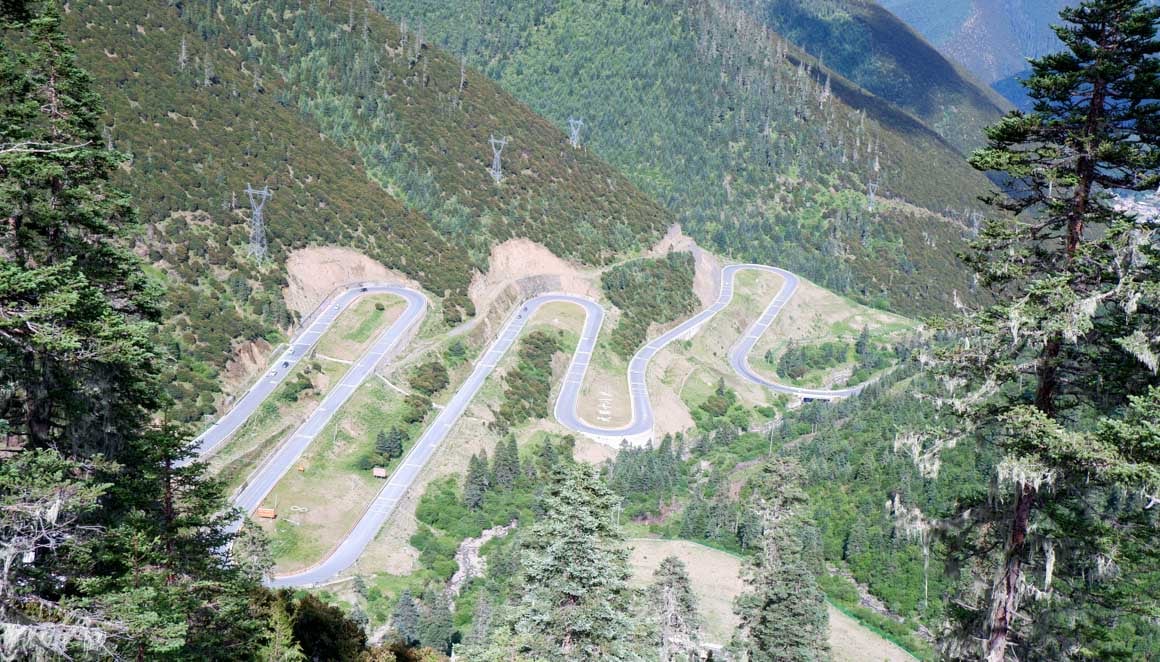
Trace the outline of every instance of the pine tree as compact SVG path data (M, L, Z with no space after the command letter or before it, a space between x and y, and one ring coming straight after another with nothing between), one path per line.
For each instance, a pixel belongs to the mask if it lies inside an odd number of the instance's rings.
M406 433L396 426L392 426L388 432L379 432L376 437L376 451L388 461L402 456L404 452L404 443L407 438Z
M613 520L613 510L619 500L600 479L598 471L587 464L560 464L552 474L543 498L543 514L521 539L521 572L517 585L522 591L504 624L497 628L487 649L468 653L469 659L523 659L618 660L634 659L641 653L642 644L634 639L635 624L632 617L627 550Z
M302 662L308 659L294 637L292 621L281 604L274 604L270 619L270 626L266 642L258 651L258 659L262 662Z
M348 616L344 610L337 606L328 604L318 597L308 593L299 599L294 610L294 633L306 656L313 660L344 660L357 659L366 648L366 635L361 625ZM280 595L288 597L287 592L283 591Z
M469 467L465 478L464 493L464 505L473 510L478 510L482 505L485 494L489 487L489 483L486 454L482 459L474 454L469 461Z
M41 576L40 560L71 544L96 536L99 532L77 525L99 507L99 501L108 486L91 482L91 468L66 458L52 450L31 450L5 458L0 464L0 538L5 542L0 548L0 623L4 624L4 636L0 638L0 657L7 659L33 659L38 656L75 654L96 657L110 653L109 636L118 633L120 625L97 617L94 612L66 602L37 597L37 608L44 622L39 623L23 611L28 588ZM57 623L74 625L55 627Z
M752 557L746 569L746 576L751 590L737 598L734 608L741 620L734 645L746 659L755 662L785 662L829 659L828 618L823 594L817 583L816 575L820 570L820 554L811 531L813 525L803 513L807 500L800 487L801 469L791 460L776 457L763 466L762 473L749 483L748 508L761 517L764 525L760 551Z
M129 247L134 215L128 198L108 185L108 177L124 157L106 148L101 129L102 106L64 38L56 2L0 4L0 194L6 218L0 236L0 357L5 383L0 392L2 434L19 440L22 454L41 461L47 451L70 469L55 478L72 493L61 493L56 520L75 529L15 565L16 582L27 591L17 600L0 590L5 621L25 622L45 655L100 654L112 657L165 658L250 657L263 628L252 601L261 594L252 564L235 564L218 553L234 538L225 528L235 517L219 484L206 478L204 465L190 462L190 439L179 429L151 426L164 402L157 350L150 339L158 316L157 292ZM12 476L4 494L39 495L37 473ZM77 604L101 617L76 616L81 627L69 626ZM96 497L98 508L87 507L89 497Z
M493 617L494 605L487 595L480 594L477 598L473 609L471 621L471 628L464 640L464 645L469 648L484 646L488 640L493 623Z
M107 184L108 177L124 157L106 148L101 135L102 108L87 74L80 69L62 31L55 3L29 6L30 18L10 22L8 29L22 38L0 40L0 99L0 177L0 206L6 218L0 241L0 305L6 312L0 341L6 385L0 397L0 418L8 422L8 433L35 447L61 446L73 454L113 454L130 443L160 403L157 355L148 334L158 318L157 293L144 275L140 262L126 246L135 215L127 197Z
M408 646L416 646L419 642L419 629L420 613L410 590L404 590L397 603L391 617L391 626L400 641Z
M866 356L870 349L870 335L868 327L863 326L855 342L855 354L860 359L865 356Z
M1131 517L1144 503L1137 496L1160 485L1159 454L1106 449L1090 433L1100 416L1118 417L1129 400L1155 383L1160 343L1160 287L1154 227L1118 209L1112 191L1156 189L1160 181L1160 65L1157 32L1160 9L1140 0L1088 0L1061 12L1064 24L1054 29L1067 50L1032 60L1032 74L1024 83L1035 106L1031 113L1013 112L988 130L988 146L973 155L972 164L1001 178L1004 189L991 202L1014 216L988 222L965 257L996 302L946 325L955 345L939 353L935 366L948 390L934 395L963 416L952 427L899 436L901 442L928 476L937 472L939 452L967 438L989 446L1002 458L995 473L994 500L964 504L964 517L930 522L908 505L894 509L912 531L933 530L951 535L975 557L973 582L955 599L958 633L943 640L943 655L999 662L1009 656L1008 646L1053 646L1073 635L1075 628L1056 621L1064 600L1089 603L1090 579L1109 576L1100 569L1124 550L1118 540L1126 528L1108 523ZM1132 496L1106 500L1113 492ZM1052 595L1052 604L1032 599Z
M699 634L701 620L685 564L673 555L664 559L655 571L653 581L649 588L649 607L659 620L660 648L660 661L665 662L675 659L686 659L699 648Z
M520 463L518 447L514 435L508 435L505 439L501 440L497 446L492 471L492 484L499 489L510 490L515 484L520 475ZM546 445L551 443L547 440Z
M455 639L456 633L448 602L443 592L433 587L429 587L423 598L424 609L420 616L419 629L419 638L421 645L446 653L450 653L451 646Z

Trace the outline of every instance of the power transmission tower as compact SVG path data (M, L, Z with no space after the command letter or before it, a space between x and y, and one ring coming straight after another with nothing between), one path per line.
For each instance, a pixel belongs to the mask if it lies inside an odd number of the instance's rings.
M263 209L266 202L272 194L268 186L255 190L248 183L245 191L248 196L252 209L251 232L250 236L249 253L259 261L263 261L267 258L268 249L263 214Z
M570 128L570 143L573 148L579 148L579 140L580 130L583 125L583 121L582 118L572 118L570 117L568 121Z
M497 139L494 135L490 135L489 141L493 151L493 159L490 173L494 181L498 184L503 178L501 163L501 154L508 141L507 137Z
M868 210L874 210L876 197L879 187L879 183L875 180L868 180Z

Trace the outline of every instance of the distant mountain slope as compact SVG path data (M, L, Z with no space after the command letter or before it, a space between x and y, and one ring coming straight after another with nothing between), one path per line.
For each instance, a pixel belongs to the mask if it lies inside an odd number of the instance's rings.
M962 230L922 210L968 209L988 185L955 147L914 117L825 68L733 4L706 0L534 0L500 4L485 0L379 0L379 5L388 16L420 29L438 43L463 54L560 127L572 116L584 117L583 143L623 170L638 185L673 210L699 242L740 259L780 264L833 288L915 313L949 307L955 289L964 290L969 279L957 266L953 250ZM880 181L881 193L900 203L867 209L867 181Z
M983 143L983 128L995 121L1009 105L1003 98L978 83L948 60L906 24L877 4L864 0L748 0L749 10L775 30L860 86L912 114L966 153ZM931 7L928 16L941 15Z
M453 322L474 312L466 293L474 270L485 267L488 243L511 236L528 236L578 260L597 263L655 241L673 217L592 153L567 148L566 136L488 80L412 36L406 37L379 15L355 3L263 3L257 6L229 1L178 5L114 2L73 3L65 16L83 64L94 75L108 107L108 142L133 156L120 183L132 193L146 228L139 245L170 283L167 343L180 360L170 391L179 402L177 417L190 419L212 411L222 370L245 342L277 339L292 320L282 301L283 262L290 249L312 244L349 245L414 278L441 300L444 317ZM266 209L272 260L260 266L247 256L249 206L242 192L247 184L269 184L275 192ZM488 174L490 133L512 136L504 155L507 178L497 187Z
M881 4L919 31L943 53L966 68L976 77L1017 103L1023 99L1015 86L1011 85L1012 78L1028 70L1026 59L1039 56L1058 49L1058 41L1049 26L1058 23L1059 11L1073 2L1069 0L880 0Z

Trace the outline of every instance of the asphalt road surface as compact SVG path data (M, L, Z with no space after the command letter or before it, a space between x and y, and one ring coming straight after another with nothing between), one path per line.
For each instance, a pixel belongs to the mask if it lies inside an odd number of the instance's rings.
M383 332L363 355L358 358L332 387L322 401L299 427L252 474L233 501L247 513L254 511L282 477L287 473L314 439L326 426L364 381L371 376L387 354L391 353L425 315L427 300L423 295L411 289L394 286L384 286L376 292L389 292L404 298L407 305L401 316ZM332 306L331 311L336 317L342 306Z
M402 322L412 324L423 317L426 305L425 297L411 289L388 284L366 283L345 289L323 303L316 311L273 364L231 408L226 414L196 439L198 456L204 457L212 453L253 415L264 401L273 393L292 370L309 352L345 309L361 296L367 293L391 293L405 298L408 306L403 315L384 335L389 334ZM401 328L393 337L397 338L405 329Z
M631 358L628 370L632 415L629 425L614 429L591 425L576 414L578 396L603 322L604 310L597 302L576 295L548 294L529 299L510 315L500 334L476 364L475 369L416 442L355 526L328 557L304 571L272 578L271 586L306 586L327 582L354 564L411 487L416 478L525 327L529 317L545 304L563 302L581 306L586 312L585 323L554 408L554 415L562 425L579 433L615 444L623 439L642 440L651 435L654 417L647 389L647 367L652 358L674 340L688 338L732 301L736 274L746 270L766 271L783 276L784 283L770 304L729 351L730 365L742 378L770 389L813 399L835 399L857 394L861 387L832 390L806 389L775 383L755 373L749 365L748 354L798 288L799 278L790 272L765 265L731 265L723 269L721 291L712 305L644 346ZM426 313L426 299L416 291L397 286L374 284L348 289L324 305L265 376L219 422L199 438L199 451L208 454L239 428L334 322L340 312L364 292L392 292L407 300L407 309L350 368L306 421L251 476L234 502L247 512L253 512L357 388L412 329Z

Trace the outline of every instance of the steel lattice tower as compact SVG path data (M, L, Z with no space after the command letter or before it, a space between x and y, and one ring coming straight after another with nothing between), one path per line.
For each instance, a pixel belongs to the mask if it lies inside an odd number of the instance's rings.
M507 137L498 139L493 134L489 139L493 154L493 159L490 173L494 181L498 184L503 178L501 163L501 154L508 141Z
M251 231L250 235L249 254L261 261L266 259L268 252L268 248L263 215L263 209L266 202L272 193L267 185L260 189L254 189L248 183L246 192L252 208Z
M580 134L580 130L583 125L583 118L572 118L570 117L568 121L570 129L570 143L573 148L578 148L580 144L579 138Z

